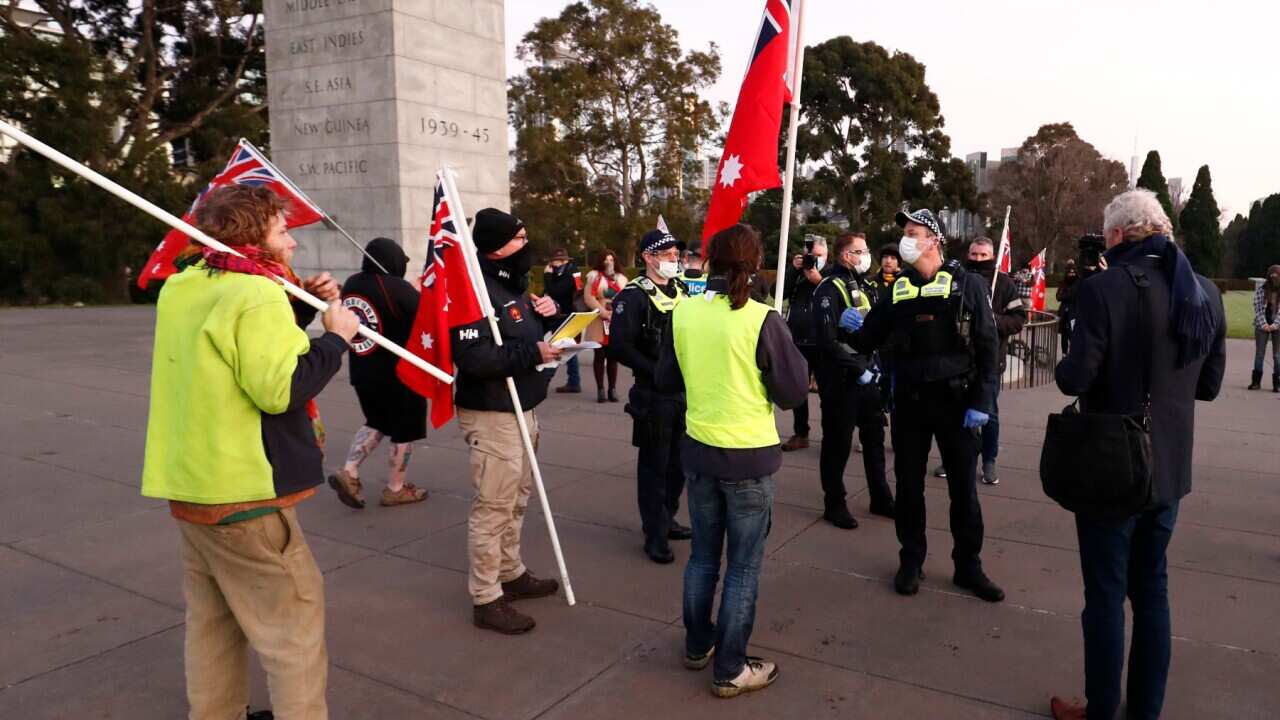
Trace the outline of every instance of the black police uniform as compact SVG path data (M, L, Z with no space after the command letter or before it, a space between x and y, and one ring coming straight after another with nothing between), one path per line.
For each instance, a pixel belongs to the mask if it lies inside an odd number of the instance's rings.
M892 340L894 351L894 405L891 434L894 449L897 490L895 518L902 568L920 570L926 555L924 484L931 441L937 441L946 471L950 502L950 523L954 544L952 555L958 578L980 575L984 528L976 487L976 460L980 447L978 433L962 426L966 410L973 409L989 414L994 412L995 387L998 380L998 339L987 288L980 276L966 273L956 261L950 261L928 282L912 270L897 280L888 299L871 309L858 333L841 332L841 337L860 352L871 352Z
M790 266L784 279L784 293L789 299L786 319L793 341L812 369L816 369L818 361L818 343L814 326L814 318L812 310L812 302L817 286L809 280L804 269L796 269ZM793 434L798 437L808 438L810 431L808 402L804 402L794 409ZM831 266L826 266L818 273L824 277Z
M679 446L685 430L685 397L683 393L659 393L654 386L654 374L662 336L670 321L672 308L683 295L683 288L677 279L659 287L645 275L632 280L614 300L610 332L610 353L622 364L633 370L634 380L625 410L634 418L632 442L637 449L637 494L647 552L668 553L666 541L671 531L684 483Z
M866 384L859 384L858 380L867 370L876 371L876 361L872 354L855 351L840 340L838 323L841 315L848 307L860 307L865 311L879 302L880 292L871 280L836 263L813 293L812 314L817 345L815 373L821 402L823 439L820 456L820 474L827 511L845 508L846 491L843 476L850 453L854 428L858 427L872 513L891 515L893 511L893 496L886 479L884 444L886 423L877 378Z

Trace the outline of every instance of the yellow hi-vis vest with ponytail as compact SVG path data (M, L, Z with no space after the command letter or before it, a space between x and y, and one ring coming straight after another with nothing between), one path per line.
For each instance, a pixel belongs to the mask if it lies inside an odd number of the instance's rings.
M751 299L739 310L732 310L727 296L710 291L678 303L672 315L673 345L686 388L686 432L692 439L709 446L728 449L751 449L779 445L773 410L756 361L756 353L761 328L771 308Z

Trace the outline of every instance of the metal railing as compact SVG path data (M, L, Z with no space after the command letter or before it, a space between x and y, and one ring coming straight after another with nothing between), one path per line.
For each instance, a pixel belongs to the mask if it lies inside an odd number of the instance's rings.
M1037 387L1054 381L1054 373L1059 357L1059 338L1058 317L1051 312L1028 311L1029 320L1018 334L1009 338L1007 342L1006 368L1002 378L1001 388L1005 390Z

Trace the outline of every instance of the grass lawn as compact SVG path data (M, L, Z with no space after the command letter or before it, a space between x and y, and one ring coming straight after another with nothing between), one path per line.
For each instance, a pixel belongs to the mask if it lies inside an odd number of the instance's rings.
M1253 339L1254 335L1253 326L1254 313L1253 306L1253 291L1231 291L1224 294L1223 298L1228 324L1228 338ZM1052 312L1057 312L1058 303L1055 297L1055 288L1049 288L1046 294L1046 309Z

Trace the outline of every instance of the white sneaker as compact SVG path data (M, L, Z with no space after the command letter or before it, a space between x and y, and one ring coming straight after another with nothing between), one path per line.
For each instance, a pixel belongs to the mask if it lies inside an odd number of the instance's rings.
M713 682L712 689L713 694L721 698L732 698L744 693L760 690L769 686L777 679L779 672L775 663L766 661L757 657L748 656L741 672L736 678L730 681L719 681Z

